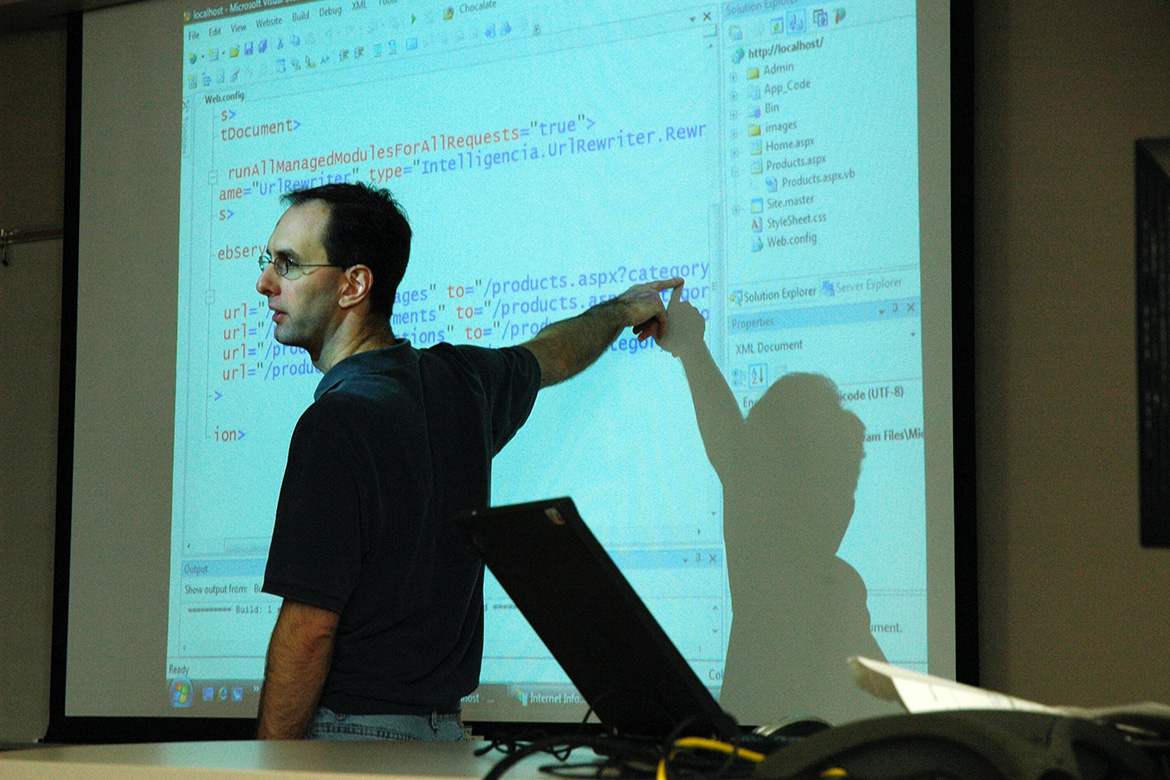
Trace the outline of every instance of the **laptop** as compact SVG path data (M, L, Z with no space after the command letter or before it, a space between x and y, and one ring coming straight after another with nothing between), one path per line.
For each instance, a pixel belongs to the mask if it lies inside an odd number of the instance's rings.
M619 736L658 739L670 736L714 736L728 740L739 732L735 720L720 707L581 518L570 498L560 498L462 513L456 519L499 582L540 637L608 732Z

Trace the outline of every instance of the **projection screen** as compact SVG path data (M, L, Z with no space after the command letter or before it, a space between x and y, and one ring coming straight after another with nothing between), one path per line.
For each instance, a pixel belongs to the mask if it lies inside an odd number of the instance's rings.
M705 684L744 725L812 713L839 723L890 709L852 686L844 658L858 653L950 678L956 673L951 260L950 12L945 3L881 0L707 3L489 0L455 4L361 0L159 2L122 5L83 17L76 369L68 558L54 722L254 718L267 642L280 601L259 592L291 429L321 377L304 352L276 343L265 298L256 291L257 262L290 189L356 180L390 189L407 210L416 237L390 325L420 349L442 342L510 346L641 281L681 275L720 379L701 387L668 351L625 334L583 375L541 392L529 422L493 463L493 505L568 495ZM587 707L489 574L485 588L486 637L480 689L463 700L465 721L579 721ZM840 477L858 465L837 422L844 414L865 426L859 478ZM719 415L698 399L706 393L720 398Z

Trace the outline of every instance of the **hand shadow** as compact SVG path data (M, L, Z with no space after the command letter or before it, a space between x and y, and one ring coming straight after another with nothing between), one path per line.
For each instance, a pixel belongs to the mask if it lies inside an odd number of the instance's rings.
M886 660L870 630L866 586L856 571L836 554L853 514L855 493L864 456L865 426L855 414L842 408L837 386L824 375L791 373L774 382L743 418L735 397L704 342L705 322L700 311L673 296L661 345L682 360L706 453L723 486L724 534L733 616L720 699L722 706L745 723L767 723L789 716L813 715L835 722L891 712L891 707L855 687L845 661L851 654Z

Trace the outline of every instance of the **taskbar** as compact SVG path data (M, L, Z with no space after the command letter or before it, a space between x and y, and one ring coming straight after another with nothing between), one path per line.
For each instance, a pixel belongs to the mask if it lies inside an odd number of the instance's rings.
M176 710L188 710L193 715L254 717L258 705L262 681L254 679L194 679L183 676L174 676L168 682L168 698L171 707Z
M590 711L589 705L576 687L568 683L495 683L481 683L474 693L461 699L463 721L506 721L544 723L580 723ZM717 700L720 693L720 688L707 686L708 692Z

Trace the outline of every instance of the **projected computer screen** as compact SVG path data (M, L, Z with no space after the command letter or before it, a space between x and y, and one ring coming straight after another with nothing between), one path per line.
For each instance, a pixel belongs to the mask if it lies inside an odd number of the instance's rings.
M304 351L277 343L266 298L255 290L259 263L287 192L330 182L362 182L392 190L415 231L410 264L395 300L391 329L419 349L444 342L499 347L522 343L550 322L577 314L641 282L677 276L685 279L677 309L693 354L708 353L718 373L702 375L658 344L624 333L591 369L540 394L529 421L493 463L493 505L568 495L712 695L744 723L766 722L792 712L849 720L885 707L850 685L845 657L860 653L923 672L954 673L953 636L931 629L954 615L950 546L931 547L950 536L950 431L928 439L927 409L949 426L949 353L924 359L924 337L947 341L949 240L924 244L923 214L945 212L949 204L920 174L922 122L947 123L945 107L923 105L923 24L913 1L661 3L557 3L496 0L451 4L362 0L258 1L163 5L168 82L158 87L173 112L172 185L157 192L174 287L149 305L176 323L171 351L153 357L171 418L152 420L172 458L168 482L142 488L169 497L170 515L150 518L170 544L138 561L163 573L149 598L165 601L165 626L158 626L149 715L254 716L266 647L281 601L260 591L289 439L321 376ZM485 588L485 644L480 688L463 700L465 720L577 721L586 709L570 682L489 574ZM100 695L76 691L73 714L104 714ZM104 40L116 40L121 8L90 22ZM103 407L80 389L77 415ZM83 489L73 522L86 523ZM942 284L928 282L930 268L943 268Z

